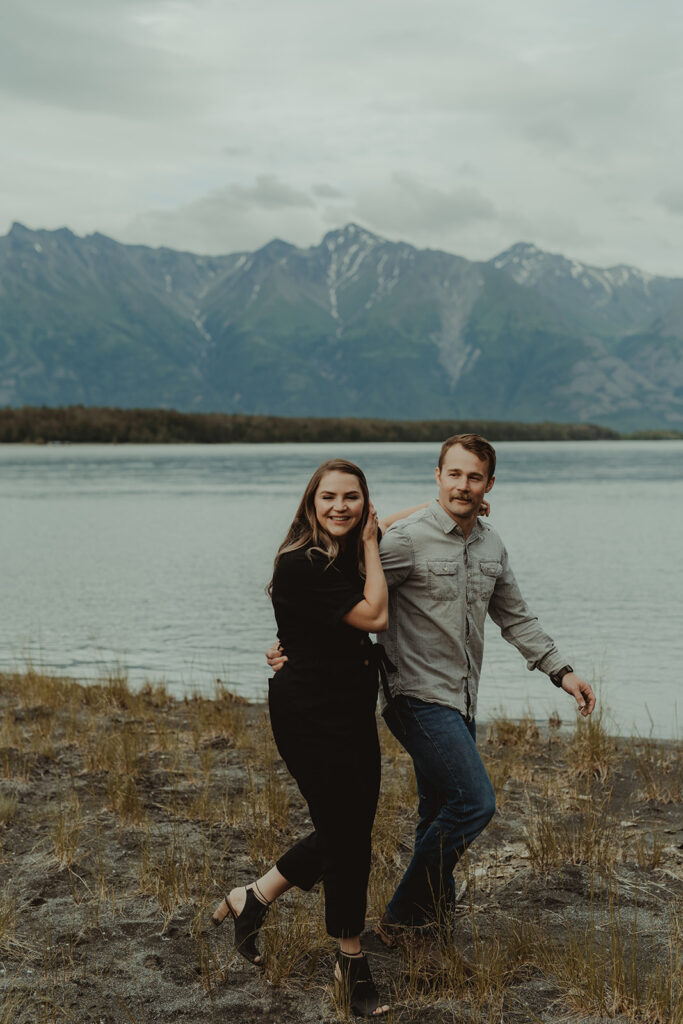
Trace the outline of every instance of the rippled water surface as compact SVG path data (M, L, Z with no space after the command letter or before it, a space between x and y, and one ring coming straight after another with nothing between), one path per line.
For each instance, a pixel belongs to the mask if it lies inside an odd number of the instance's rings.
M429 444L349 444L345 445L0 447L0 668L19 668L28 660L80 678L92 678L118 665L126 669L132 682L164 679L174 691L210 690L217 675L245 696L263 697L268 679L263 653L275 631L265 588L276 550L313 468L324 459L338 454L357 461L367 472L373 498L381 514L433 497L437 446ZM503 538L526 599L577 670L593 681L612 718L612 728L668 736L681 736L681 666L683 662L683 442L508 443L500 443L491 521ZM537 672L529 673L520 655L501 639L490 622L480 694L480 717L500 711L544 718L556 707L565 720L572 717L571 702Z

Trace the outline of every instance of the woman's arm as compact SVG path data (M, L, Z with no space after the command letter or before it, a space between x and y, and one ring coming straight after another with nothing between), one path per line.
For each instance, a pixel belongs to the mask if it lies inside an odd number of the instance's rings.
M377 515L372 505L362 537L364 549L366 576L362 600L343 616L343 621L349 625L360 630L372 632L381 632L387 629L388 621L388 591L380 560L377 535L378 527Z

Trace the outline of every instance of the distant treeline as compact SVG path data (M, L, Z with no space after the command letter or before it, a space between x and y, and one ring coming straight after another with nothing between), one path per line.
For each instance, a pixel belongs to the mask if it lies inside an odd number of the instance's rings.
M212 413L188 413L159 409L123 409L76 406L56 408L24 406L0 409L0 443L217 443L418 441L437 442L455 433L477 432L493 441L516 440L578 440L619 439L623 436L609 428L589 424L525 423L478 420L393 421L380 419L283 417ZM649 431L632 437L682 437L678 433Z

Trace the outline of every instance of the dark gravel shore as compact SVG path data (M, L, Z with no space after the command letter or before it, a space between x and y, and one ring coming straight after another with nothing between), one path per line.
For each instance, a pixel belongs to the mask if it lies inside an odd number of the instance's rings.
M344 1017L330 995L334 945L324 933L320 892L285 894L262 932L266 967L259 971L232 953L232 923L213 929L209 917L226 888L252 880L306 825L306 808L274 751L264 706L247 704L218 685L215 699L175 700L158 687L134 694L120 678L89 687L31 672L0 676L0 1024L47 1022L318 1022ZM442 970L426 972L422 963L380 944L371 930L410 854L415 795L410 762L381 724L384 787L375 831L366 943L379 986L393 1003L389 1021L490 1024L626 1021L682 1022L681 965L683 834L680 743L609 738L598 720L569 726L500 720L481 729L481 748L499 800L495 819L458 870L459 901L452 949L444 950ZM474 978L463 978L458 951L476 962Z

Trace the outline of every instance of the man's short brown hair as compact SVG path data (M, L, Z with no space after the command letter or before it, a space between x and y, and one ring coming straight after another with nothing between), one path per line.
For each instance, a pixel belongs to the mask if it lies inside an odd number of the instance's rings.
M438 465L441 472L446 453L451 447L458 445L473 453L483 461L488 461L488 480L494 476L496 464L496 454L492 445L480 435L472 433L465 433L451 436L443 442L440 452Z

